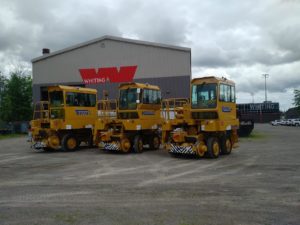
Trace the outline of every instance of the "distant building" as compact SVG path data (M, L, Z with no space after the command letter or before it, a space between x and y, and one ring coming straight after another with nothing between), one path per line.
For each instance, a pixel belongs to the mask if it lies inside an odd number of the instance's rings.
M237 104L239 114L240 114L243 119L250 119L257 123L264 123L269 122L273 120L280 119L281 114L279 110L279 103L271 102L267 102L259 103L255 103Z

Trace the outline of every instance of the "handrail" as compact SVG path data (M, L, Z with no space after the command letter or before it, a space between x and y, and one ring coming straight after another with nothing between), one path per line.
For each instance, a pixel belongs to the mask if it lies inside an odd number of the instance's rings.
M164 118L168 120L173 119L178 117L178 115L182 115L183 106L189 104L189 99L185 98L170 98L168 99L164 99L162 100L161 109L162 115Z
M37 102L36 102L34 106L33 117L34 121L36 119L49 120L49 102L47 101L39 101Z
M104 100L100 100L97 102L98 116L98 117L103 118L115 118L117 117L117 113L118 103L116 99L106 99Z

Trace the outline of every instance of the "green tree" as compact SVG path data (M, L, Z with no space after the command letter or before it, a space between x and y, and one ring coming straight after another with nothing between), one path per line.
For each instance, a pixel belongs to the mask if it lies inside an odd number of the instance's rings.
M2 107L4 97L5 89L7 84L7 80L5 76L3 75L1 71L0 72L0 115L4 108L5 107ZM1 129L4 125L3 120L2 122L2 117L0 116L0 127Z
M4 80L3 90L1 91L0 114L1 120L6 121L27 121L31 119L32 115L32 81L31 76L25 74L21 71L16 71L11 73L9 78L5 80L5 77L0 78Z
M1 101L4 95L2 94L4 94L7 83L7 79L6 78L2 73L0 70L0 107L1 105Z
M299 112L300 110L300 90L295 89L294 92L294 104L298 109Z

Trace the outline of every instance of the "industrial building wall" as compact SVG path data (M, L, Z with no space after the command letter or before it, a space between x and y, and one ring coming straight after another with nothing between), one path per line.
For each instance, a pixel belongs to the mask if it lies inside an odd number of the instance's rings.
M135 76L136 79L144 78L157 77L190 76L191 72L190 51L182 51L174 49L151 46L108 40L103 40L103 41L86 46L70 51L40 60L33 63L33 84L57 83L64 82L83 82L78 69L85 68L116 67L134 65L138 66Z
M40 100L40 88L47 86L61 84L70 85L83 84L79 69L90 68L95 68L129 66L137 65L137 70L134 77L134 81L139 82L154 84L161 86L164 95L167 91L170 93L168 97L187 97L189 90L189 84L191 76L191 52L188 50L180 50L169 48L164 48L148 45L144 45L112 40L102 40L102 41L68 51L33 62L33 97L35 101ZM101 93L104 88L110 92L114 98L119 83L104 83L106 84L89 85L97 88Z
M163 98L180 97L189 97L190 85L190 78L187 76L179 76L181 77L163 78L150 78L138 79L134 79L135 82L144 83L148 83L153 85L157 85L161 88L162 96ZM85 87L89 87L94 88L98 90L98 97L101 98L103 97L103 90L107 90L109 94L109 98L113 99L118 97L118 88L119 84L117 83L113 83L109 85L105 84L102 84L88 85Z
M181 98L183 97L188 98L190 89L190 76L178 76L176 77L154 78L134 79L134 82L145 83L153 84L154 85L158 85L161 89L163 99L164 98L173 98L171 97ZM103 98L103 90L108 91L110 99L114 99L118 97L118 89L119 83L114 83L94 84L84 85L81 83L72 82L68 82L63 85L82 86L97 89L98 91L98 98L101 99ZM48 86L43 84L44 85L33 85L33 98L34 102L41 100L41 88Z

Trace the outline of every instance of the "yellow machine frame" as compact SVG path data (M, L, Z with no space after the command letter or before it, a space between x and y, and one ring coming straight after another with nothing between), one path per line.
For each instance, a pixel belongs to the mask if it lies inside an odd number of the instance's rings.
M49 102L44 101L35 103L34 116L31 122L32 138L32 146L37 149L43 148L45 150L52 149L75 150L81 142L88 142L91 146L93 143L93 129L95 121L97 118L97 92L95 89L57 85L56 86L48 87Z
M128 152L132 149L138 153L143 151L143 146L148 143L152 149L159 149L160 141L159 129L162 123L162 119L160 113L160 99L161 99L159 86L137 83L124 83L119 86L119 99L116 111L117 117L115 118L99 118L94 125L96 130L94 139L96 144L98 145L100 149L114 151ZM125 107L122 106L122 93L125 93L123 97L127 98L129 95L134 96L134 92L128 93L132 91L136 91L136 98ZM159 100L159 102L155 103L144 102L144 97L146 93L153 93Z
M220 153L226 154L230 154L232 147L238 142L237 131L239 122L236 116L235 90L235 86L234 82L223 78L211 77L195 78L191 82L191 102L187 99L183 100L177 99L167 99L163 101L162 110L164 114L165 120L162 127L162 140L167 151L172 154L190 154L202 157L206 154L209 158L217 158ZM195 92L200 84L207 87L211 86L214 94L214 99L208 100L197 100L193 99L193 91L192 89L195 85ZM223 98L220 93L221 89L226 94L230 93L230 101L221 99ZM169 118L171 113L173 114L173 118ZM193 107L194 102L196 105Z

